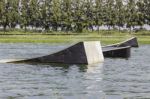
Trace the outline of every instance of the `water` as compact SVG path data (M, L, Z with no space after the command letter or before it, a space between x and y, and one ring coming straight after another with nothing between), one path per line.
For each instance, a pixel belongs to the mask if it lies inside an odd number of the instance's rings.
M0 99L141 99L150 98L150 65L149 67L150 60L149 55L150 57L150 45L142 45L138 48L133 48L131 58L127 59L117 59L119 58L112 59L106 58L104 63L95 64L88 66L73 65L67 66L69 65L51 64L16 64L0 63ZM69 45L63 45L59 46L54 44L53 45L45 44L0 44L0 60L4 59L25 58L38 56L43 55L57 51L64 48Z

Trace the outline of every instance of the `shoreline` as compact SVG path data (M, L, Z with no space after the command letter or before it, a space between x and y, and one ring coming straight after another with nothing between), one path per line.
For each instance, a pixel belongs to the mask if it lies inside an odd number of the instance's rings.
M126 33L120 33L112 31L114 32L112 33L108 33L108 34L103 32L97 33L93 32L89 33L72 33L68 34L66 33L62 34L58 32L50 33L32 33L28 32L26 33L18 32L12 31L14 32L6 32L6 34L0 32L0 43L74 43L82 41L101 41L102 44L110 44L117 43L123 41L132 37L137 37L139 42L139 44L150 44L150 35L143 35L139 33L130 33L132 34ZM143 33L142 31L141 33Z

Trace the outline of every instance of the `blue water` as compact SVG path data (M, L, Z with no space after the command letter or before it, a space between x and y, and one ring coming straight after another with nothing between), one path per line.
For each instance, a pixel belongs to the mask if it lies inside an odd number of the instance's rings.
M104 63L95 64L87 66L79 65L74 65L52 64L20 64L0 63L0 99L139 99L150 98L150 51L150 45L142 45L138 48L133 48L131 53L131 57L128 59L122 59L116 58L114 59L106 58ZM64 48L68 46L68 45L43 44L0 44L0 60L4 59L25 58L38 56L43 55L57 51Z

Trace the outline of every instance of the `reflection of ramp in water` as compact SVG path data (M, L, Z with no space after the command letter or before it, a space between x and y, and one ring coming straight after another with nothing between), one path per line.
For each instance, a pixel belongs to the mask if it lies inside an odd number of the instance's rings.
M48 55L40 57L29 59L20 60L10 61L7 63L16 63L31 62L48 63L58 63L75 64L91 64L104 61L103 55L100 43L99 41L91 41L87 42L80 42L72 46L61 51L57 52L53 54Z

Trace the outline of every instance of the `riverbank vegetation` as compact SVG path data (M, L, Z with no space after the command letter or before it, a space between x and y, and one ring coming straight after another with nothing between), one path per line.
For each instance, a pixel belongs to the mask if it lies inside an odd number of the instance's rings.
M101 31L100 33L94 32L85 32L78 34L80 33L74 33L68 32L70 33L62 32L55 32L45 33L29 32L23 33L25 32L17 31L12 31L6 32L4 35L4 32L0 32L0 43L75 43L81 41L101 41L101 42L103 45L108 44L117 43L124 40L129 39L131 37L137 37L140 44L150 44L150 37L149 32L145 31L145 32L132 33L132 34L125 32L119 33L121 32L114 31L110 31L106 30L108 31Z
M34 30L38 32L55 32L59 31L69 33L67 32L71 32L80 33L85 31L83 30L91 31L95 31L99 32L99 30L101 30L100 26L104 26L108 28L108 30L112 29L116 29L119 31L123 29L129 30L132 34L131 30L136 30L134 29L137 25L141 29L142 29L144 24L150 25L150 0L0 0L0 26L3 31L7 31L7 29L13 29L20 28L24 29L25 32L29 30Z
M141 44L150 44L150 31L144 29L144 25L150 25L150 0L0 0L0 42L10 43L14 43L18 42L22 43L59 43L74 42L90 40L99 40L105 44L115 43L130 38L128 37L137 36ZM106 30L102 28L103 26Z

